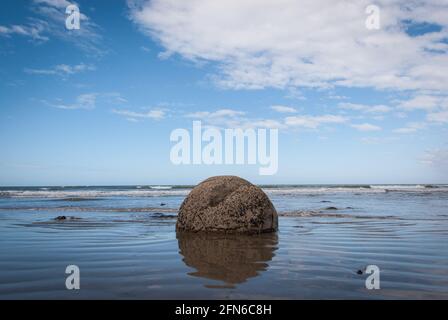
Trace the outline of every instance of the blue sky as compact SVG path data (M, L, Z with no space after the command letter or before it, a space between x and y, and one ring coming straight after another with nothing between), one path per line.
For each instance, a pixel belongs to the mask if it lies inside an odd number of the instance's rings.
M448 183L448 58L447 5L440 1L428 1L403 7L400 1L376 1L381 11L381 29L369 30L364 26L366 1L293 1L285 0L280 7L277 1L229 1L218 3L199 1L76 1L83 16L80 30L65 30L65 0L7 1L1 2L0 19L0 185L193 184L211 175L237 174L257 183ZM279 129L279 170L275 176L258 176L258 165L176 166L170 162L170 132L177 128L191 129L193 119L222 127L236 126L275 127Z

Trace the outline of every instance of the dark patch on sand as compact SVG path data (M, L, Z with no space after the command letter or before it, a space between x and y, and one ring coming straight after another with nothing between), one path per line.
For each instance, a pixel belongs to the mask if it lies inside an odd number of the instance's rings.
M74 220L81 220L81 218L72 216L59 216L55 218L52 220L59 221Z
M170 215L162 213L155 213L151 216L154 218L159 219L176 219L177 217L177 215Z
M135 212L154 212L175 213L179 212L177 208L165 208L155 207L133 208L123 208L103 207L105 208L97 207L89 207L67 206L59 206L55 207L0 207L0 210L17 211L15 210L26 211L51 211L74 212Z
M49 201L53 201L62 202L62 201L67 202L75 202L90 201L105 200L102 198L97 198L79 197L66 197L68 198L52 199L47 200Z

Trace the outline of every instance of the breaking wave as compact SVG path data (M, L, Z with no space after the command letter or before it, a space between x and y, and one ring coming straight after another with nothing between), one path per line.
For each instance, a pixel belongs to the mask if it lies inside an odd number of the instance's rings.
M177 196L186 196L190 191L193 186L165 185L156 185L152 186L141 186L119 187L114 186L104 187L40 187L0 188L0 198L40 198L67 199L70 201L94 200L99 198L120 197L154 197ZM399 192L418 192L422 193L443 192L448 192L448 185L428 185L417 184L413 185L261 185L260 187L269 195L321 194L342 193L376 193Z

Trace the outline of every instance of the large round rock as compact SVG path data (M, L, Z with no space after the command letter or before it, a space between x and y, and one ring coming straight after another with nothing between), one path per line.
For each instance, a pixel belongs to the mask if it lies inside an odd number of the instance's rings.
M266 194L258 187L243 179L233 176L219 176L209 178L197 185L189 194L181 205L176 226L177 231L241 233L256 233L273 232L277 230L278 226L278 218L276 210Z

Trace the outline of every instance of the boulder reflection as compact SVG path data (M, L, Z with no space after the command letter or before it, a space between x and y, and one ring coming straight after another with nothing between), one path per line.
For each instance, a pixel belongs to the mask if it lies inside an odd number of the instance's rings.
M221 287L230 288L237 284L245 282L249 278L255 277L267 269L268 263L274 257L274 253L277 248L278 238L275 233L254 235L202 234L194 233L178 233L177 236L180 254L184 257L183 260L186 265L197 270L188 275L215 280L222 281L226 284L222 286L217 286L207 285L207 287Z

